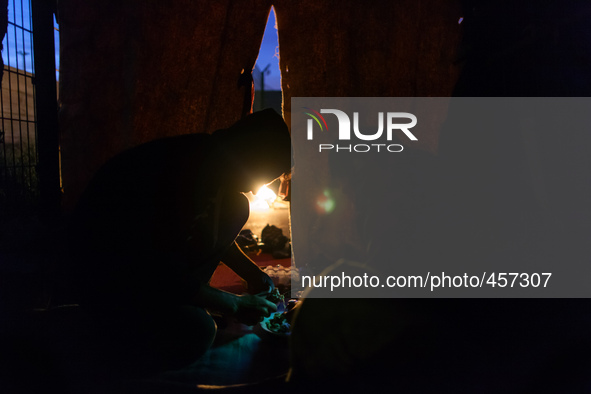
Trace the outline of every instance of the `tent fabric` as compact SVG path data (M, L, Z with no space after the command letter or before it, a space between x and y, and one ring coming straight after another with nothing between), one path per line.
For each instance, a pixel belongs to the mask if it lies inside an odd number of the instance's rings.
M120 151L157 138L199 132L210 132L230 125L241 116L245 88L237 85L242 71L249 73L254 67L271 5L277 9L285 119L290 124L290 97L327 96L449 96L459 69L453 63L460 32L457 21L461 14L459 4L441 0L431 1L428 5L412 0L366 3L362 6L353 1L262 1L250 0L209 2L182 0L166 3L154 1L84 1L63 0L58 5L61 40L60 121L64 209L70 210L91 177L103 163ZM430 136L421 142L426 150L435 151L438 136Z
M254 68L271 2L252 0L207 2L183 0L172 2L144 1L65 1L58 2L61 46L60 115L62 167L65 211L71 210L87 183L100 166L117 153L153 139L190 133L209 132L230 126L240 118L243 106L244 88L237 85L242 70L249 72Z

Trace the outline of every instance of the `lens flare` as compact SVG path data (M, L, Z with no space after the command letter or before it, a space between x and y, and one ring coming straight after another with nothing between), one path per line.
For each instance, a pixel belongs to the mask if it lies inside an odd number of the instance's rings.
M331 194L329 190L325 190L322 196L319 196L316 202L317 209L319 213L328 214L335 210L335 200L333 199Z

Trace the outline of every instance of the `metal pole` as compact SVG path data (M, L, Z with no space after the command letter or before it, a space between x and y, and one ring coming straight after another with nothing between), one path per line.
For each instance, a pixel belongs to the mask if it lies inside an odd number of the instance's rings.
M34 65L35 73L34 77L37 121L38 172L39 179L40 199L40 212L43 216L50 217L59 215L61 198L59 162L59 137L55 53L53 16L55 8L55 0L32 0L33 39L34 51Z
M268 64L261 72L261 109L265 109L265 83L264 85L265 78L265 74L266 74L270 73L269 69L271 65L272 64Z

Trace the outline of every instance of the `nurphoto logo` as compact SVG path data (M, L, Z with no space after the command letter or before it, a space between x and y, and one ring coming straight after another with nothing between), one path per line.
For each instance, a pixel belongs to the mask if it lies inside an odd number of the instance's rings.
M373 141L384 140L382 137L385 129L385 141L389 142L393 140L393 135L395 131L401 131L409 140L414 141L418 140L414 134L409 130L417 125L417 119L415 115L405 112L378 112L378 122L377 131L360 130L359 123L359 112L353 112L353 135L357 140L366 141ZM322 114L331 114L335 116L338 122L338 141L351 141L352 138L350 117L343 111L336 109L320 109L320 112L307 107L303 107L307 112L303 112L310 117L307 121L307 140L314 140L315 123L321 132L328 132L328 125ZM368 144L363 142L362 144L319 144L319 152L327 150L354 152L363 153L371 151L396 153L403 151L403 146L399 144L375 143ZM398 123L403 119L408 121L405 123Z

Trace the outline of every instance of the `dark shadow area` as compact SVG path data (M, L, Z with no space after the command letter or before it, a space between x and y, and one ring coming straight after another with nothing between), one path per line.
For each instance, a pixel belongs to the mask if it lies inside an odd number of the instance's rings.
M274 346L247 330L216 318L220 335L214 349L244 338L250 353L240 355L240 367L227 372L256 377L249 384L219 388L197 387L194 377L216 362L214 353L191 364L185 353L203 353L187 346L193 332L187 331L196 315L183 316L178 298L186 289L174 280L157 289L160 280L189 278L189 270L161 272L158 262L168 257L150 237L158 234L176 247L170 217L176 217L187 228L203 211L177 212L177 203L191 205L197 199L211 219L217 214L208 201L219 197L209 189L192 190L177 170L188 168L206 179L214 166L199 166L216 162L218 152L205 144L196 156L188 154L192 140L211 139L209 134L183 136L154 161L150 160L155 145L123 157L128 173L109 166L83 199L70 250L66 250L66 231L61 222L45 224L23 216L13 220L0 241L0 391L8 393L219 393L378 392L433 393L591 393L591 302L580 299L305 299L295 317L289 347L291 374L287 382L283 374L266 380L257 366L274 362L273 375L287 366L287 343L278 346L276 362ZM491 119L486 128L458 135L462 115L451 108L440 136L438 153L412 152L395 170L376 164L372 171L383 171L388 182L397 182L402 186L395 202L406 209L380 217L374 206L359 197L361 190L350 190L347 181L363 175L334 157L330 164L338 183L333 186L357 204L358 229L380 220L394 220L399 225L372 245L378 256L392 255L400 259L427 258L457 259L467 263L473 258L549 258L546 247L559 254L550 256L560 265L561 259L588 259L591 218L589 179L591 135L529 136L521 141L489 111L481 115ZM588 97L591 93L591 13L586 1L508 1L462 0L464 31L458 61L463 67L453 93L457 97ZM167 354L144 353L139 333L148 324L167 328L166 336L174 340L161 347L179 363L166 363ZM533 143L552 156L539 156L549 192L542 201L535 184L528 183L527 145ZM81 272L66 264L69 254L90 262L93 269ZM77 274L85 276L73 291L63 291L64 277ZM150 222L144 214L156 211L154 201L166 203L170 210ZM243 167L226 161L219 165L241 181ZM196 249L216 242L211 232L202 231ZM136 317L126 313L138 300L145 304ZM240 228L234 222L224 237L233 240ZM353 251L362 259L367 250L352 242ZM153 179L161 179L163 188L151 188ZM114 325L122 336L115 340L111 335ZM342 27L353 39L358 31ZM217 248L208 260L220 260ZM121 204L119 193L127 193L128 199ZM130 297L128 284L138 285ZM146 274L135 283L135 272ZM360 62L371 58L353 54ZM242 221L245 209L236 208ZM131 261L130 270L120 268ZM389 49L385 41L379 50Z

